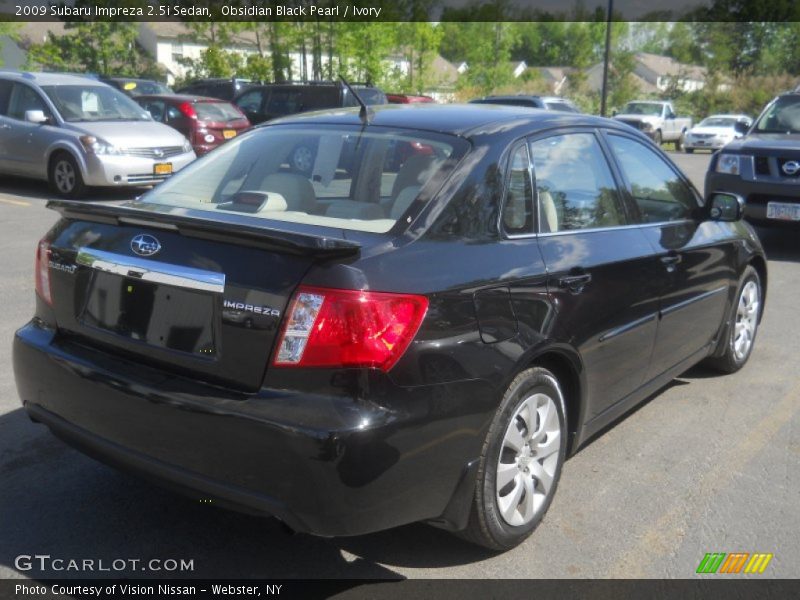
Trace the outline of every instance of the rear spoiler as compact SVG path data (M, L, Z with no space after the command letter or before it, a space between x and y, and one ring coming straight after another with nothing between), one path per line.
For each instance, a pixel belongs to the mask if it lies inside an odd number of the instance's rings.
M60 213L64 218L77 219L116 225L137 225L175 231L185 236L225 242L300 255L329 258L345 257L358 254L361 246L358 242L342 239L275 229L263 226L254 218L232 213L213 213L177 207L131 202L125 204L91 202L68 200L49 200L45 206Z

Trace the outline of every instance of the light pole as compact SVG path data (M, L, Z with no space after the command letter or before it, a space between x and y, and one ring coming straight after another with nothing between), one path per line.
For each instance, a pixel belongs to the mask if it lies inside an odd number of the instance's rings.
M610 53L611 33L613 6L613 0L608 0L606 27L605 50L604 55L603 74L601 96L601 116L605 117L607 108L607 94L608 74Z

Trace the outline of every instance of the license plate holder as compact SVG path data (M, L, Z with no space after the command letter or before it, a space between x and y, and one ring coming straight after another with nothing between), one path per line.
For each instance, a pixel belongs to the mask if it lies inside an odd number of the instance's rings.
M768 202L766 215L768 219L787 221L800 221L800 204L794 204L778 202Z
M85 304L77 319L81 325L97 329L131 343L213 359L216 355L214 323L215 315L213 294L185 289L104 272L95 272L89 283Z
M172 163L155 163L153 169L154 175L169 175L173 173L173 167Z

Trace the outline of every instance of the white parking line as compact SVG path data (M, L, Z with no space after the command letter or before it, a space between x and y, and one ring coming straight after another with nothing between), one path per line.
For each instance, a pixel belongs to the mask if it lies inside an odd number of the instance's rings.
M17 206L31 206L31 203L25 201L8 198L4 197L0 197L0 203L4 203Z

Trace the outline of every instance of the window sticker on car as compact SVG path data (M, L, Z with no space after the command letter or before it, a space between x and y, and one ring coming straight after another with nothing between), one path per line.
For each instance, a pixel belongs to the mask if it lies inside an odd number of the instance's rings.
M99 112L98 101L98 97L96 94L84 91L81 95L81 107L83 112Z

